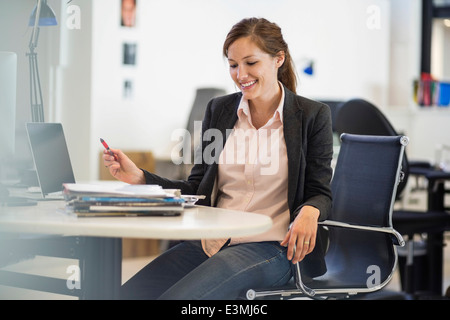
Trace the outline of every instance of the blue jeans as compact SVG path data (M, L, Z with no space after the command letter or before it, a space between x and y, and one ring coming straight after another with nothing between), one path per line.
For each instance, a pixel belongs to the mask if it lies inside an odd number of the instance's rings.
M225 300L236 299L244 296L246 291L251 288L266 288L274 286L280 286L286 284L292 276L291 262L286 257L286 248L281 246L278 242L267 242L247 243L224 247L217 254L210 258L203 252L200 241L185 241L169 249L147 265L122 286L121 299L150 299L193 300L199 299L214 300L221 299Z

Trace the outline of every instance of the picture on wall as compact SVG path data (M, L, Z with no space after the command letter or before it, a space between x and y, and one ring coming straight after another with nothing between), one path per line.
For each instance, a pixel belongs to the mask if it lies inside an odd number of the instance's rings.
M134 65L136 64L136 60L137 44L135 43L124 43L123 46L123 64L126 65Z
M137 0L121 0L121 26L126 27L135 27L136 23L136 4Z

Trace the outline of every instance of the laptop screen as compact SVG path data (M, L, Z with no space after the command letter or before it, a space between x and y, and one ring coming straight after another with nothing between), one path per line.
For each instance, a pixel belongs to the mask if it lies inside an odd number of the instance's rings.
M62 183L75 183L75 179L62 126L60 123L27 123L26 127L32 154L41 191L43 196L56 192L62 191Z

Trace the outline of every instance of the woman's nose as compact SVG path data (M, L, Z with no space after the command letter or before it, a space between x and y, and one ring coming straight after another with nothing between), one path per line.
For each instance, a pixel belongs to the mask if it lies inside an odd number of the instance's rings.
M246 70L243 66L239 66L238 69L237 75L237 79L240 81L245 80L248 76L248 74Z

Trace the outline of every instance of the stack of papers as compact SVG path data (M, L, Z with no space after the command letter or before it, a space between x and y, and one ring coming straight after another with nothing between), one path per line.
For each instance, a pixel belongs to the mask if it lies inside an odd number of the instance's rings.
M144 215L159 216L175 216L180 215L183 210L185 201L181 196L179 190L171 189L164 189L160 186L156 185L105 185L68 183L63 185L63 193L65 197L68 211L72 212L79 216L85 217L100 216L140 216Z

